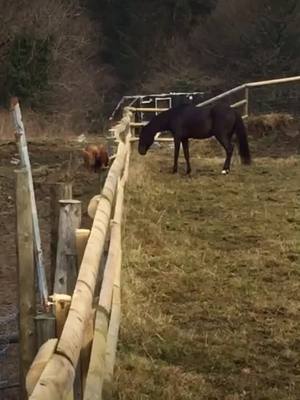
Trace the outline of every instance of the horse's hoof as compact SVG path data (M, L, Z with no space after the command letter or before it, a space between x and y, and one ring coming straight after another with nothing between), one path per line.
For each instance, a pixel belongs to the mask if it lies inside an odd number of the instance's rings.
M229 170L227 170L223 169L222 171L222 175L226 175L229 174Z

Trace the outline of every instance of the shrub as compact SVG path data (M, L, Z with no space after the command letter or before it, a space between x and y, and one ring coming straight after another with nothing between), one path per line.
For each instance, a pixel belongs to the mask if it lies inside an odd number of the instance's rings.
M51 58L51 44L52 40L48 37L46 40L38 39L33 36L24 34L25 35L17 35L12 42L7 63L7 79L5 91L10 96L16 96L21 97L24 102L33 107L38 103L43 102L43 96L49 87L48 75Z

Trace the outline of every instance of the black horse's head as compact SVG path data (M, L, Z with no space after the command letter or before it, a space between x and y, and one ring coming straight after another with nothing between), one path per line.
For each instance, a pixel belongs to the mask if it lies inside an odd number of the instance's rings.
M169 116L170 110L164 111L153 117L149 123L143 127L139 136L139 141L138 148L139 154L144 155L146 154L148 150L154 142L155 134L169 129Z
M141 131L139 136L138 151L140 155L145 155L153 143L154 141L155 132L152 131L151 126L151 125L147 124L149 125L144 126Z

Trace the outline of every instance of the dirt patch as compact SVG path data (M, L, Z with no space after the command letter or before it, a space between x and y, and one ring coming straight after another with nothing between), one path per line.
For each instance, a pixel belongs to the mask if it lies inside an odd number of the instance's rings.
M15 234L16 230L15 211L15 177L14 170L16 166L11 163L12 158L18 154L14 143L1 143L0 148L0 226L2 239L0 245L0 279L2 284L0 288L0 302L1 306L0 322L0 335L17 332L17 312L16 257ZM62 181L66 178L66 168L71 154L75 160L82 145L75 142L53 141L29 142L29 150L31 161L38 212L46 270L48 275L50 260L50 231L51 227L50 212L50 183ZM91 227L91 221L86 212L89 199L99 192L99 175L86 172L83 168L79 168L73 175L73 197L82 201L82 227ZM2 385L18 383L18 345L11 345L0 356L1 371L0 378ZM13 388L5 391L0 391L0 399L13 400L18 399L18 389ZM6 321L13 308L14 314L12 323L9 327L9 332L6 332L7 324L1 321ZM99 142L99 139L95 138L94 142Z

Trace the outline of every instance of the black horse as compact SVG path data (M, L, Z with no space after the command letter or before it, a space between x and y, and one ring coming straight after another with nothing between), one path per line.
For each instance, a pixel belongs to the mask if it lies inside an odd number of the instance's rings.
M142 128L139 138L138 150L141 155L145 155L154 141L156 132L169 131L173 134L174 140L174 160L173 173L176 173L178 168L178 159L180 147L180 143L182 143L185 158L187 166L187 175L191 172L189 156L189 138L198 139L206 139L214 136L224 148L226 152L226 159L223 168L222 173L227 174L230 169L231 158L233 152L232 135L236 132L239 148L239 153L243 164L251 164L251 159L246 130L242 119L238 112L228 105L219 103L208 109L199 108L189 104L184 104L170 109L159 114L152 119L147 125Z

